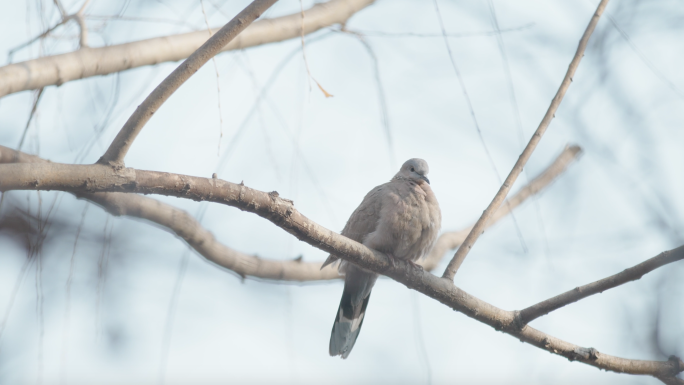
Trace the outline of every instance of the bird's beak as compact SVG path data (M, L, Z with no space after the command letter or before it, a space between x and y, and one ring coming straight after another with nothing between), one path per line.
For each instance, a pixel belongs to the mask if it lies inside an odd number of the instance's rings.
M420 177L429 184L430 184L430 183L429 179L425 176L421 175Z

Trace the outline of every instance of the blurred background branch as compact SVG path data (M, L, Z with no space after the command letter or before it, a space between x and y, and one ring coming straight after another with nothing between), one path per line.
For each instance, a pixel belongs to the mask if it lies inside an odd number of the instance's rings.
M67 82L94 76L105 75L130 69L170 61L178 61L188 57L210 37L205 30L183 34L154 38L141 41L75 51L70 53L46 57L0 67L0 97L13 93L53 85L61 85ZM304 20L299 12L291 15L270 19L259 20L232 42L222 48L222 51L238 50L299 37L301 29L305 35L336 24L343 24L358 11L373 3L374 0L330 0L329 2L316 4L311 9L304 11ZM26 44L32 43L51 32L56 26ZM82 18L75 17L75 18L83 28ZM85 36L82 31L81 43Z

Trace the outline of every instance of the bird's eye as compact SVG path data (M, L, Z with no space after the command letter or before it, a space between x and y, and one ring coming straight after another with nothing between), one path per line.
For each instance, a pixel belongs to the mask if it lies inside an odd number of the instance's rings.
M415 171L414 167L411 167L411 172L415 172Z

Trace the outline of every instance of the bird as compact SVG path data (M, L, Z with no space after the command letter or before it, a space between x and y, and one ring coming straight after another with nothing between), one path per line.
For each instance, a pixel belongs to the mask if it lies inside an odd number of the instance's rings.
M430 251L435 242L441 226L441 213L437 199L430 186L430 182L427 176L429 168L425 159L413 158L406 161L390 181L375 187L366 195L361 203L351 215L341 233L345 236L363 244L368 247L386 254L394 266L394 260L405 260L413 265ZM329 356L341 356L344 360L348 357L356 341L363 323L371 291L378 278L378 274L342 260L337 268L340 273L345 275L345 282L342 296L333 326L329 346ZM339 258L331 254L320 268L338 262Z

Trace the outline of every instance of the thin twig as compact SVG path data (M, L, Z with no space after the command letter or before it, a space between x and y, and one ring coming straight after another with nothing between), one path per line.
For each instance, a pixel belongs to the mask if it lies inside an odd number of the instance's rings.
M197 31L107 46L43 57L0 67L0 97L25 90L36 89L51 85L60 85L74 80L110 74L144 66L155 65L164 62L176 62L187 58L199 47L206 42L206 31ZM301 13L297 13L270 19L265 19L257 21L230 43L222 48L221 51L237 50L300 37L300 31L297 26L301 23ZM345 24L354 14L372 4L375 0L331 0L327 2L315 4L305 12L304 34L309 34L336 24Z
M76 14L72 16L72 19L76 21L79 27L79 48L88 48L88 31L85 20L83 16L84 15Z
M55 0L54 3L58 7L61 17L60 21L40 34L29 40L13 48L8 51L8 62L12 62L13 54L20 50L27 47L37 41L46 37L57 28L72 20L76 21L79 26L79 44L80 48L87 47L88 35L87 27L85 23L84 11L91 0L86 0L81 7L75 14L69 15L66 12L63 6L59 0Z
M116 166L123 166L124 158L133 142L144 126L159 108L180 86L203 66L207 61L213 57L227 44L255 20L267 9L278 0L255 0L218 31L169 75L152 92L135 111L122 128L98 163Z
M63 19L67 17L67 14L65 9L60 0L53 0L54 3L57 7Z
M189 259L190 250L186 249L182 255L178 272L176 279L167 311L166 321L164 326L160 362L158 376L158 385L164 385L165 383L166 375L172 335L173 329L180 293L186 272Z
M549 125L571 83L575 72L578 67L589 39L609 0L602 0L595 12L579 43L576 53L570 64L567 72L543 119L506 179L494 198L475 225L448 265L443 275L444 278L452 281L457 271L489 221L498 208L504 201L507 194L526 164Z
M390 165L393 171L397 168L397 162L394 153L394 148L391 128L390 125L389 116L384 87L381 78L381 73L377 56L373 48L363 35L342 28L341 32L344 32L353 36L363 45L372 61L375 81L378 92L378 96L381 115L381 119L385 133L390 161Z
M215 56L211 58L215 71L216 76L217 96L218 104L219 126L219 138L217 148L217 156L220 156L221 141L223 137L223 122L221 102L220 76ZM208 18L206 12L203 1L200 0L201 7L205 22L210 36L214 33L213 32L209 24Z
M53 26L44 31L44 32L17 46L16 46L8 51L8 62L11 63L14 54L18 51L49 35L49 34L67 21L67 19L63 19Z
M439 6L438 0L433 0L438 19L442 33L444 42L447 49L448 55L461 89L471 116L475 128L489 163L499 184L502 184L502 179L487 145L475 113L473 104L466 87L465 82L458 66L447 37L447 33ZM522 247L524 254L528 250L518 223L514 215L512 215L511 218Z
M90 0L85 0L81 7L75 14L69 17L76 21L79 26L79 48L88 48L88 31L84 16L84 13L86 8L90 2Z
M132 17L126 17L114 15L88 15L84 17L87 19L111 21L123 21L140 22L161 23L177 25L184 26L192 30L194 30L193 26L183 20L174 20L159 18Z
M30 124L37 110L37 108L42 96L44 88L40 88L35 94L33 105L28 119L25 128L23 132L19 143L17 147L17 151L21 151L30 126Z
M568 166L580 156L582 149L578 146L575 145L571 146L567 146L551 164L539 175L522 188L514 195L508 199L508 203L499 207L497 211L488 222L485 229L491 227L528 199L529 198L535 196L541 191L546 188L561 174L566 170ZM431 271L436 268L447 251L454 249L461 245L473 227L471 226L459 231L449 232L441 234L432 250L421 264L427 271Z
M627 33L622 29L611 15L607 13L606 16L613 26L620 34L630 47L650 70L657 77L674 92L680 97L684 97L684 92L668 78L662 71L658 69L638 47L634 43Z
M518 27L503 29L496 31L467 32L459 33L438 33L440 34L430 33L402 32L391 32L381 31L350 29L346 29L346 31L365 36L372 37L407 38L405 37L414 38L444 38L444 36L451 38L465 38L497 35L498 33L513 32L521 31L531 27L535 24L533 23L529 23Z
M492 25L496 33L496 38L500 53L504 70L506 76L510 100L513 111L520 142L520 146L524 148L525 144L525 138L520 111L514 86L512 73L509 62L505 44L503 38L503 34L499 25L495 6L493 0L488 0L489 7ZM548 241L542 217L540 205L537 199L533 199L534 206L537 216L537 218L544 242L546 252L548 258L549 250ZM524 171L526 179L530 179L526 167ZM520 230L516 224L516 229L520 235ZM515 216L511 217L515 222Z
M520 320L522 324L527 324L533 320L567 305L578 301L584 298L641 278L644 275L664 265L684 259L684 245L675 249L661 253L657 256L652 258L612 276L600 280L586 285L581 286L526 308L520 311Z
M317 86L326 98L334 96L332 94L328 93L312 75L308 64L308 60L306 54L306 49L304 37L305 23L305 14L302 0L299 0L300 6L300 13L301 17L300 24L300 38L302 51L302 55L306 70L308 75L309 85L309 91L311 91L311 79L315 82Z
M447 49L448 55L458 81L469 111L470 115L479 138L488 160L496 177L500 182L501 180L498 170L492 156L485 141L473 107L472 101L467 90L463 77L458 66L447 37L447 33L438 3L438 0L433 0L439 23L442 33L444 42Z
M86 216L90 204L86 204L83 209L81 219L76 231L72 254L70 262L69 272L66 283L66 296L65 303L66 303L64 316L61 353L60 366L60 383L66 383L66 372L69 341L71 310L71 291L73 279L76 253L80 235Z

